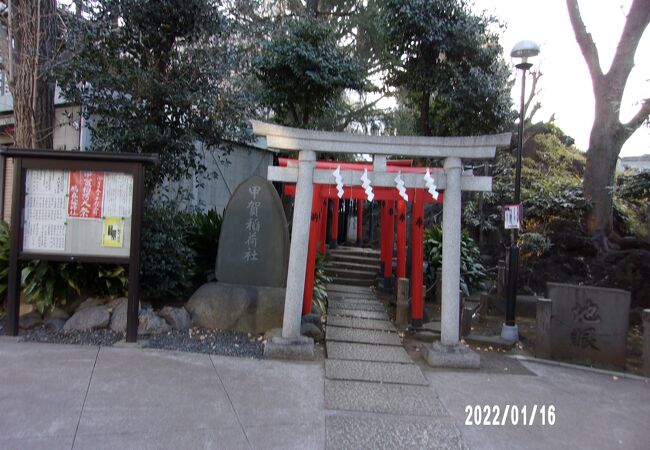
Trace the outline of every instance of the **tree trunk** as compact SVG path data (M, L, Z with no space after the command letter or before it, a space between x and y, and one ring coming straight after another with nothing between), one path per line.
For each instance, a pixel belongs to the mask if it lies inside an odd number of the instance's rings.
M590 236L607 236L611 233L613 225L613 200L612 189L614 182L617 158L623 143L617 143L612 137L612 131L606 128L594 129L591 135L591 144L587 153L587 159L583 184L583 188L586 198L590 200L591 206L586 217L587 230Z
M15 134L14 139L16 147L27 148L53 148L54 99L55 83L47 72L47 66L54 57L56 34L56 4L55 0L13 0L11 12L12 34L14 42L13 58L14 62L14 76L10 84L14 104Z
M613 188L617 158L624 143L647 119L650 113L650 98L643 99L637 113L626 123L621 123L619 116L622 99L629 75L634 65L634 57L640 40L650 21L650 0L633 0L609 71L604 74L601 67L599 54L594 41L582 19L577 0L566 0L569 16L577 42L585 59L592 80L595 102L595 116L592 128L583 183L583 188L586 198L593 203L586 216L588 233L592 236L606 237L611 233L613 225Z
M430 91L425 89L422 93L420 104L420 115L419 120L420 134L423 136L431 136L431 131L429 122L430 104Z

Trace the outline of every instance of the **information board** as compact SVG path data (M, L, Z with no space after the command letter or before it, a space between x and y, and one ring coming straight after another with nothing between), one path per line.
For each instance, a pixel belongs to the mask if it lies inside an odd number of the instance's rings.
M28 252L104 256L129 256L130 246L130 235L133 195L133 175L128 173L105 171L27 169L25 173L25 195L22 250Z

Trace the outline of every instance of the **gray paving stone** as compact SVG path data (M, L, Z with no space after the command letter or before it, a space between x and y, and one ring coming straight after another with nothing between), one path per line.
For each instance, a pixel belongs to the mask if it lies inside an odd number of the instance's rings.
M388 331L396 332L396 329L392 322L385 320L368 319L351 317L337 316L328 316L327 321L327 325L361 329L368 329Z
M346 301L329 301L328 303L332 308L343 309L348 309L366 311L378 311L382 312L385 311L383 305L377 302L372 303L368 302L364 303L357 303Z
M348 309L344 309L330 306L328 309L328 316L337 315L351 317L364 318L371 319L388 320L388 316L386 312L380 311L368 311Z
M393 383L419 385L428 385L428 382L417 365L413 364L403 364L391 362L382 362L338 360L329 359L325 361L326 377L329 379L350 380L374 382Z
M447 450L468 448L463 442L460 432L454 424L441 423L426 419L370 417L335 414L326 417L326 449L335 449L351 448L358 449L395 449L400 448L423 449L440 449Z
M403 347L380 345L339 342L327 342L326 346L328 358L333 359L387 362L414 363Z
M401 340L396 333L373 330L365 330L328 326L326 328L326 337L327 341L338 341L364 343L402 346Z
M447 412L430 387L425 386L373 383L357 381L325 380L325 409L376 413L405 414L423 416L447 416Z

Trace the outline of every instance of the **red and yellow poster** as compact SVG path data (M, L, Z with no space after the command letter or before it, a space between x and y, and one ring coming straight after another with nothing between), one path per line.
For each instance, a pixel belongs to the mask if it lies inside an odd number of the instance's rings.
M71 171L70 176L68 206L68 216L82 218L102 218L102 210L104 183L104 172L80 171Z

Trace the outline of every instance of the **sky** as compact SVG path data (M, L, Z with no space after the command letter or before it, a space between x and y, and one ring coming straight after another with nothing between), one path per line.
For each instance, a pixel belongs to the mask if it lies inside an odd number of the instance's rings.
M510 61L510 51L519 40L532 39L540 45L541 51L533 69L537 66L543 74L538 83L542 107L533 120L548 120L554 113L556 124L576 140L576 147L586 151L594 115L594 104L591 80L586 64L575 39L568 15L565 0L474 0L476 11L485 10L500 18L508 27L501 35L506 60ZM605 72L609 69L625 20L625 14L629 8L630 0L580 0L579 5L587 30L592 34L599 52L601 64ZM639 107L634 103L650 96L650 28L648 28L642 38L636 53L635 66L628 80L621 112L621 120L625 122L631 118ZM626 143L619 156L630 156L650 154L650 127L642 126ZM517 73L517 82L513 88L513 103L519 106L521 87ZM527 86L531 84L529 76Z

